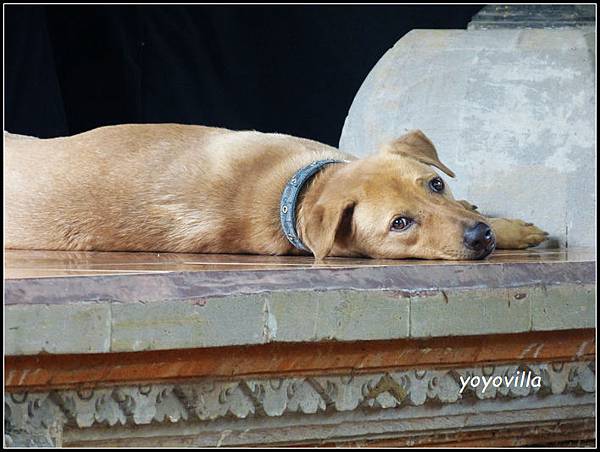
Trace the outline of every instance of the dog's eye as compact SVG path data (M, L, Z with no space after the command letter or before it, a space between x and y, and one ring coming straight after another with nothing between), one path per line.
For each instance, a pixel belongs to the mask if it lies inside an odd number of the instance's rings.
M398 217L393 220L390 230L395 231L402 231L406 229L412 224L414 220L411 219L406 217Z
M445 186L443 180L439 177L434 177L429 183L430 188L435 192L441 192L444 190Z

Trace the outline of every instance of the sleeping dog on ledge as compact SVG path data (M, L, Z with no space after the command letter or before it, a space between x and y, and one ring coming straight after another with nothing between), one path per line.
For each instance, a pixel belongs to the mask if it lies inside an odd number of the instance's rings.
M477 259L486 258L495 248L521 249L537 245L546 239L547 233L521 220L483 217L470 202L455 200L442 177L432 167L454 178L454 173L441 162L431 141L420 130L413 131L385 145L370 157L361 160L325 144L292 136L178 124L106 126L70 137L39 139L5 132L6 248L22 249L171 252L200 253L313 254L319 261L327 256L364 256L376 258Z

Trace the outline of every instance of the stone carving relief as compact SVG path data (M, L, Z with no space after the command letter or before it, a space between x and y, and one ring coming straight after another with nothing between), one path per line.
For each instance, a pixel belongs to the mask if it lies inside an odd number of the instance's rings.
M39 437L52 444L54 431L66 424L83 428L98 424L111 426L128 424L141 425L153 422L177 422L181 420L212 420L224 417L243 419L249 416L280 416L290 413L312 414L329 410L350 411L360 408L387 409L422 405L431 401L443 404L453 403L466 398L476 400L525 397L536 394L542 396L572 392L591 393L595 392L595 368L593 362L553 363L502 365L440 370L414 370L369 374L303 377L259 378L230 381L205 380L192 383L177 384L157 384L81 390L62 390L45 393L5 394L6 423L8 432L7 443L14 442L21 432ZM461 395L460 390L467 377L493 378L513 375L518 372L529 372L540 379L540 387L498 386L489 385L484 392L483 386L473 387L467 385Z

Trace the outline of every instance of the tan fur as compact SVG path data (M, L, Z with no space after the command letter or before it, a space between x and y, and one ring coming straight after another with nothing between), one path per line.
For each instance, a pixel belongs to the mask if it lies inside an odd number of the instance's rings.
M315 160L330 158L353 160L346 164L329 165L311 180L301 196L297 213L299 234L318 259L327 256L411 257L457 259L471 257L463 245L462 236L467 225L487 219L453 199L449 191L441 197L427 191L427 181L436 174L429 165L449 171L423 142L428 139L420 132L413 132L389 145L376 155L360 160L324 144L286 135L171 124L110 126L66 138L38 139L5 133L6 247L24 249L279 254L300 254L283 235L279 221L279 202L284 186L297 170ZM542 231L505 220L496 232L500 244L504 235L511 237L506 242L515 248L543 241ZM407 212L419 218L419 226L403 233L391 232L388 227L394 216Z

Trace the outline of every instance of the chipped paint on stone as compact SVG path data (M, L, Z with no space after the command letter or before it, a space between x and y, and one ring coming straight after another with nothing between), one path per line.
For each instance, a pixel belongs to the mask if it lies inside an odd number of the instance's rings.
M263 337L265 338L265 342L269 342L277 337L277 319L271 311L270 307L269 300L265 300L263 312L264 312L264 318Z

